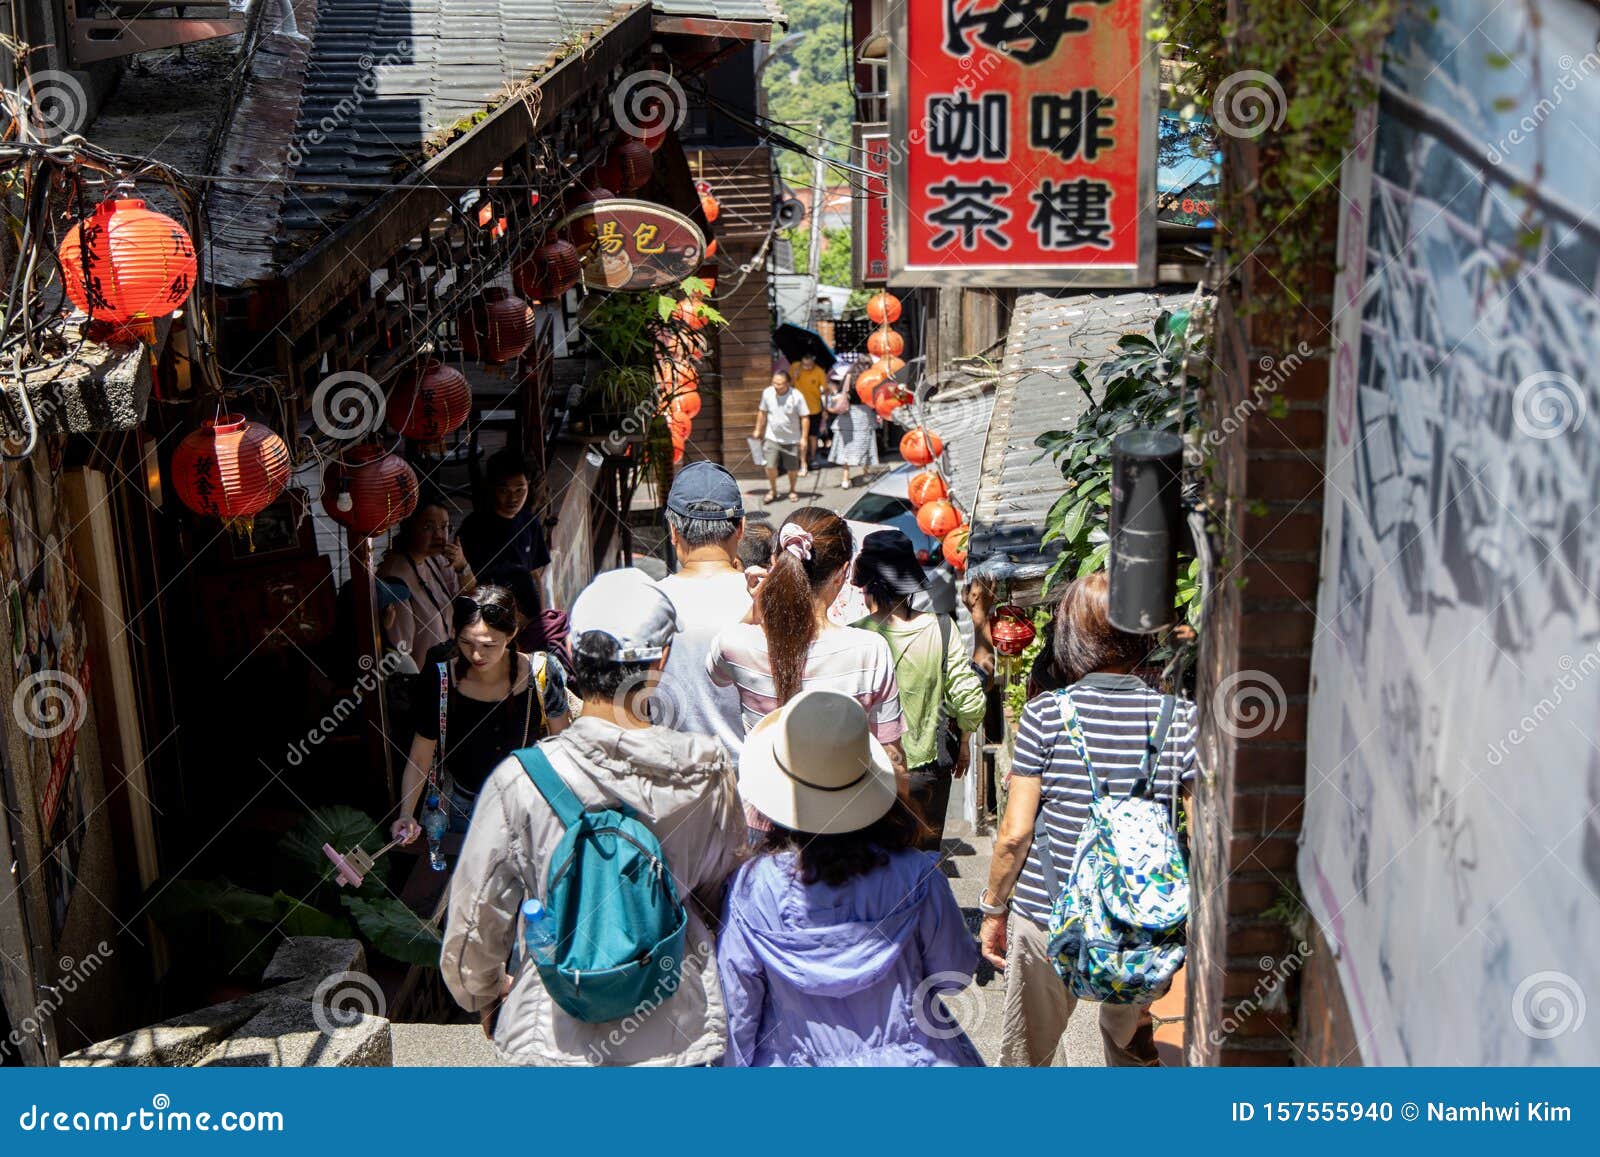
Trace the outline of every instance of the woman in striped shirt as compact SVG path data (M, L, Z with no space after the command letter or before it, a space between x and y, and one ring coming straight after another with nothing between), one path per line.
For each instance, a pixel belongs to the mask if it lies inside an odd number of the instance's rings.
M872 735L887 748L904 797L907 781L901 738L905 730L892 654L884 638L867 630L834 625L827 613L848 577L854 548L852 533L843 519L825 508L807 507L794 511L779 529L769 570L750 569L745 574L758 582L749 619L725 628L710 645L706 670L716 685L737 687L746 731L803 690L825 689L849 695L866 710Z
M1108 622L1108 579L1103 571L1072 582L1056 610L1052 644L1056 669L1066 678L1066 691L1042 693L1028 702L1019 726L1006 808L996 840L987 889L978 903L983 915L980 937L983 954L1005 972L1006 993L1000 1064L1014 1066L1050 1066L1077 1001L1054 969L1046 949L1046 931L1055 897L1046 887L1045 857L1049 857L1055 879L1062 885L1069 879L1092 795L1088 774L1063 730L1063 695L1069 695L1082 729L1084 744L1106 794L1124 795L1132 786L1160 713L1162 697L1132 672L1153 646L1150 637L1123 632ZM1108 1066L1157 1064L1147 1006L1105 1004L1100 1007L1100 1026ZM1169 805L1180 783L1187 785L1195 774L1196 709L1193 703L1179 699L1156 765L1157 798Z

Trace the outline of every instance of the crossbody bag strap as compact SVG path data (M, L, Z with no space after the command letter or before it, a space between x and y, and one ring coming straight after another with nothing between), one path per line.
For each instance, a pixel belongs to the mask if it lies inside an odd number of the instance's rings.
M538 746L518 750L514 754L536 789L545 800L558 820L569 830L581 820L584 809L580 800L555 770L543 751Z
M1163 695L1156 724L1149 736L1136 780L1130 789L1127 798L1143 795L1153 798L1157 795L1157 782L1159 778L1159 760L1175 711L1175 696Z
M450 680L447 661L441 661L436 666L438 677L438 738L435 748L434 759L429 769L428 775L429 785L436 790L441 790L448 715Z

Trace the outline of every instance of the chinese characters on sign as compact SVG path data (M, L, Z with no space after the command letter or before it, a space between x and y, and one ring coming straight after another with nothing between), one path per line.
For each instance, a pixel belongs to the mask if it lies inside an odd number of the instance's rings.
M639 289L675 284L696 272L705 260L705 239L695 222L668 207L641 200L618 198L586 204L558 223L558 228L566 229L580 250L584 283L589 289L607 291Z
M891 212L889 280L897 284L1138 285L1154 283L1154 192L1156 52L1145 35L1149 5L1141 0L939 0L897 6L897 51L891 56Z
M889 267L888 237L889 227L888 180L889 154L887 130L880 124L856 125L856 161L871 174L865 181L865 189L855 197L853 228L855 243L856 282L865 285L883 285L887 283Z

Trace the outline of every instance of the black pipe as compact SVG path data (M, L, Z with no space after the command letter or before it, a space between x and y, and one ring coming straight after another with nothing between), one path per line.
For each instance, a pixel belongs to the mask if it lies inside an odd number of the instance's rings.
M1180 517L1182 441L1177 434L1168 431L1132 430L1117 436L1112 443L1108 617L1114 626L1134 633L1149 633L1173 621L1176 592L1177 549L1183 532Z

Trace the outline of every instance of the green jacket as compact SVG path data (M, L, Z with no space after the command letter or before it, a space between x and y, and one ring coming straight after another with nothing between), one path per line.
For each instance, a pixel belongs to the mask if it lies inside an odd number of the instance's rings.
M909 769L937 762L942 718L952 718L963 732L977 729L986 713L983 686L965 651L963 640L954 622L946 618L942 632L939 616L925 612L908 621L867 617L854 625L884 636L893 657L901 706L907 729L901 740Z

